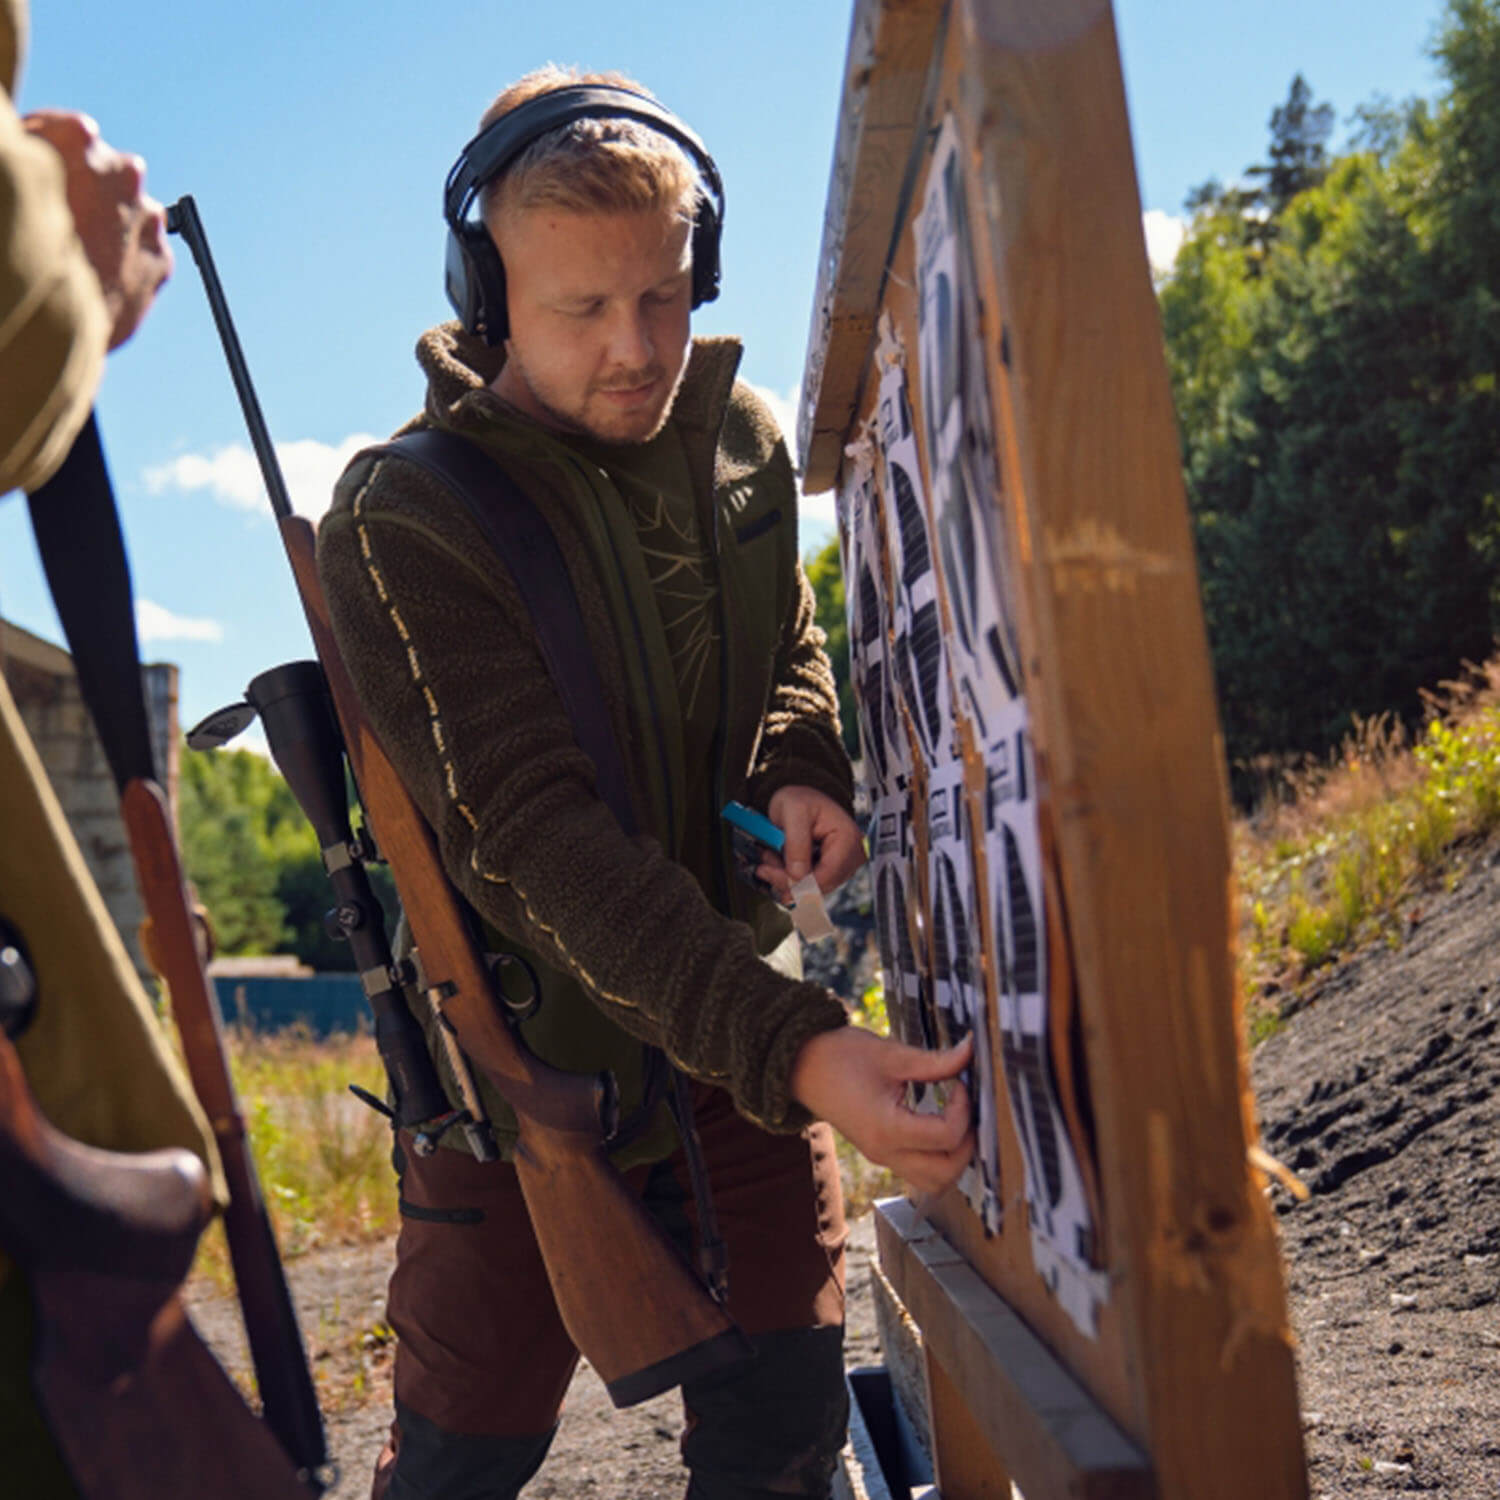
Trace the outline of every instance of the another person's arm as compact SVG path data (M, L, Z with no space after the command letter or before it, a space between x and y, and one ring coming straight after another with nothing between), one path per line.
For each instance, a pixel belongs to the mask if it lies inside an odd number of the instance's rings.
M105 352L125 341L140 323L172 265L160 206L143 195L144 163L104 144L92 119L76 113L50 110L19 119L7 100L0 97L0 367L4 372L4 400L0 402L0 491L38 489L61 464L92 406Z

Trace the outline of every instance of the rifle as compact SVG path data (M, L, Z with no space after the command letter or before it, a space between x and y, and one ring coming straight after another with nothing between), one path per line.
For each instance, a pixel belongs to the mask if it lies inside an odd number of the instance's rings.
M181 1148L127 1155L85 1146L58 1132L35 1106L10 1037L20 1032L39 998L19 945L0 928L0 1175L0 1238L27 1275L39 1335L31 1375L73 1483L91 1500L157 1500L199 1494L231 1500L304 1500L308 1493L266 1425L255 1418L197 1334L181 1305L180 1289L212 1205L207 1173L197 1156ZM51 1492L47 1476L32 1473L11 1453L5 1468L18 1493Z
M294 1309L260 1188L226 1058L217 1004L201 958L169 808L159 783L141 683L128 562L95 418L91 415L57 473L28 498L38 548L77 671L79 685L121 795L121 809L147 914L150 956L169 993L190 1079L215 1133L230 1197L222 1215L265 1418L313 1495L321 1494L329 1480L323 1426Z
M567 1074L543 1064L527 1049L499 1001L462 905L442 866L432 833L373 731L339 654L316 569L314 528L293 514L195 204L186 196L168 209L168 228L185 239L200 270L323 671L362 805L375 828L415 941L414 962L418 988L448 1042L478 1065L516 1112L518 1127L514 1164L564 1327L600 1375L617 1407L630 1405L748 1356L751 1346L717 1299L697 1279L609 1161L605 1150L618 1116L613 1075Z

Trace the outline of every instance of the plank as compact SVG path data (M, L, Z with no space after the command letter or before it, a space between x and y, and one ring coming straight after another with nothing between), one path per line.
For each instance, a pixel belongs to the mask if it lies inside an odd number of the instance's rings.
M1015 507L1038 743L1051 783L1107 1210L1108 1252L1136 1405L1129 1426L1153 1453L1164 1496L1227 1500L1306 1495L1285 1299L1270 1213L1245 1157L1250 1140L1232 950L1232 881L1223 757L1158 313L1147 264L1117 41L1109 0L962 0L954 34L965 61L957 86L983 191L979 230L1004 326L996 387L1004 429L1013 435L1004 483Z
M1255 1140L1231 950L1233 898L1222 753L1156 303L1147 264L1110 0L954 0L932 35L927 84L915 91L921 57L907 58L910 148L892 214L856 214L843 184L861 180L857 106L848 101L836 171L801 432L808 490L838 481L844 447L875 407L868 323L884 312L906 353L923 466L931 470L913 360L919 348L910 206L921 202L931 128L951 113L958 132L997 454L993 499L1002 531L1040 785L1049 811L1049 923L1048 944L1072 969L1082 1039L1076 1080L1088 1108L1069 1117L1101 1205L1097 1252L1110 1280L1096 1327L1066 1316L1037 1273L1023 1187L1026 1169L1007 1105L998 1112L1005 1220L992 1238L956 1192L931 1210L958 1265L1004 1299L1011 1315L1151 1462L1161 1500L1300 1500L1307 1494L1285 1297L1270 1211L1246 1155ZM921 1296L901 1294L953 1389L983 1405L993 1399L966 1314L917 1278ZM1034 1500L1069 1492L1070 1470L1021 1456L1003 1424L974 1412L984 1435ZM876 36L903 5L860 3L855 20ZM985 957L992 986L997 963L991 932ZM888 180L900 153L884 139ZM845 91L869 85L854 68Z
M935 1227L921 1221L906 1199L886 1199L875 1207L881 1268L922 1330L927 1350L939 1488L948 1497L942 1474L961 1473L975 1495L1008 1494L1008 1486L998 1488L1003 1470L986 1462L999 1454L1021 1491L1037 1500L1065 1497L1093 1500L1155 1500L1149 1460L1055 1356Z
M855 0L841 113L837 132L798 424L798 449L807 493L825 490L833 483L874 338L876 314L892 237L897 231L920 121L924 111L947 0Z

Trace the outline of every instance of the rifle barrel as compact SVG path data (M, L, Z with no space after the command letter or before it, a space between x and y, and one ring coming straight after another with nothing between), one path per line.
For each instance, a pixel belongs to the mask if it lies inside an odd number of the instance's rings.
M293 510L285 481L248 369L193 196L184 195L167 209L167 229L185 240L198 267L273 509L279 520L289 517Z

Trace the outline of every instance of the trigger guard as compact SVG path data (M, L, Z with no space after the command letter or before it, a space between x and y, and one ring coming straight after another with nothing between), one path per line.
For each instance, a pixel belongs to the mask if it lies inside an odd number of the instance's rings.
M540 1011L542 1000L539 978L533 965L525 958L514 953L501 952L486 955L486 960L495 983L496 993L503 1004L510 1019L515 1023L528 1020ZM500 971L513 965L518 965L524 970L530 993L524 1000L518 1000L509 995L501 979Z

